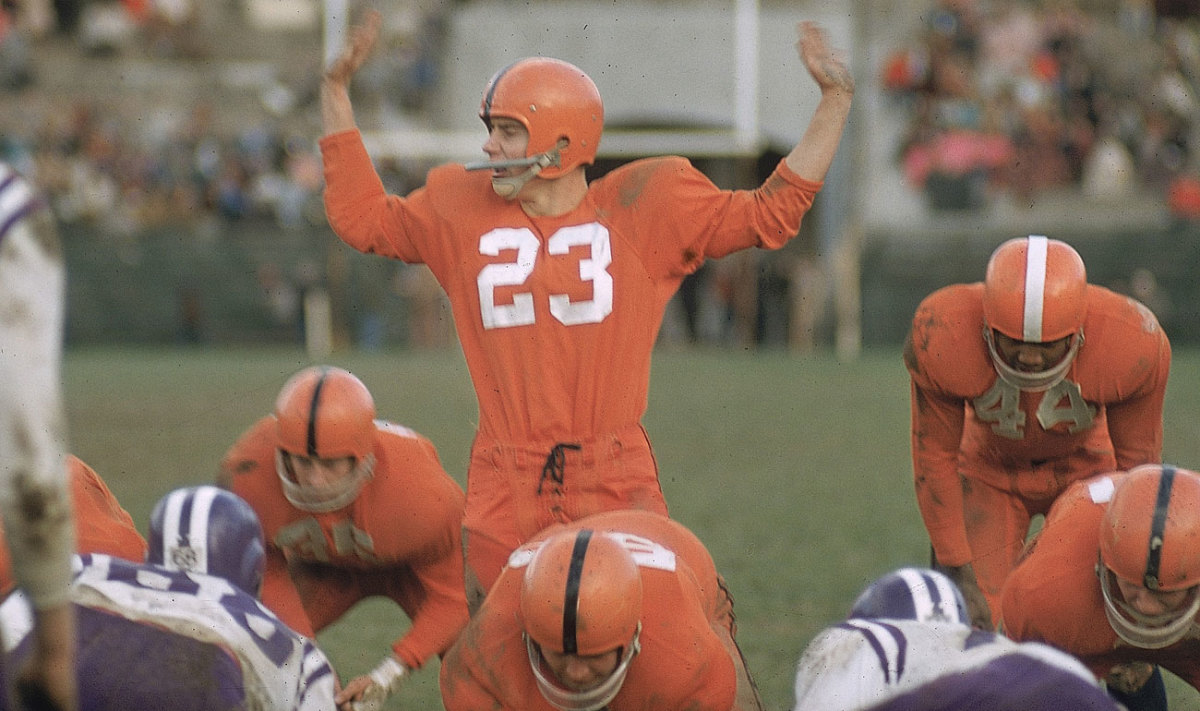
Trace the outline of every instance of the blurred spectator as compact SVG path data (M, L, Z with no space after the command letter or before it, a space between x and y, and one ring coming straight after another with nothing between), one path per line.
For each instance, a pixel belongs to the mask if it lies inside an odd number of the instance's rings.
M1083 10L1075 0L935 0L919 38L886 54L880 77L882 85L907 110L909 125L897 152L907 181L924 190L933 209L985 207L992 197L1006 192L1025 201L1049 190L1082 190L1086 195L1109 198L1148 189L1162 193L1165 200L1186 204L1188 183L1184 173L1200 139L1200 25L1185 10L1197 1L1120 0L1111 13ZM1179 198L1167 196L1172 187L1180 192Z
M1174 179L1168 191L1168 206L1173 217L1181 221L1200 221L1200 174L1194 171L1183 173Z
M0 91L14 91L24 88L32 82L33 75L27 29L20 24L16 6L4 1L0 6Z
M274 326L278 329L290 331L297 342L302 342L303 324L300 289L284 273L281 267L276 262L265 262L257 268L258 282L266 308L273 321Z

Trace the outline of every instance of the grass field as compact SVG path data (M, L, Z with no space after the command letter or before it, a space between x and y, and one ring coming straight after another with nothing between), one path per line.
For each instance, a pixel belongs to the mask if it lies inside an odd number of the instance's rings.
M664 489L673 516L692 528L708 545L735 598L741 645L771 711L791 709L794 665L805 644L819 629L842 616L862 584L896 566L928 562L928 546L912 490L908 438L908 383L897 351L869 352L852 364L824 355L663 350L656 355L646 425L656 449ZM66 357L65 380L72 450L96 468L144 531L152 504L171 487L211 481L224 450L248 424L269 410L285 378L310 363L303 352L288 350L71 350ZM373 391L381 416L411 426L433 439L449 472L464 485L467 454L476 421L475 399L459 352L337 353L327 361L355 371ZM408 622L390 602L370 601L319 637L344 679L370 669ZM1177 352L1167 400L1165 458L1184 466L1200 467L1200 352ZM415 675L390 708L440 710L435 664ZM1200 695L1172 681L1172 709L1200 711Z

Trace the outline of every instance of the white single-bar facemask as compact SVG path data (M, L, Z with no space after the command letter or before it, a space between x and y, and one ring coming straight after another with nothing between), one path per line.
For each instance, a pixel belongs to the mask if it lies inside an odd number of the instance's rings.
M1058 363L1048 369L1036 372L1023 371L1009 365L1000 355L995 344L995 337L991 328L985 324L983 330L983 336L997 374L1005 382L1023 391L1039 392L1047 390L1062 381L1066 376L1084 340L1083 330L1071 336L1072 341L1065 355Z
M598 711L610 703L620 690L628 673L631 662L640 651L640 639L641 623L639 622L633 638L623 651L622 659L609 677L593 688L580 691L569 690L552 680L543 668L543 659L538 645L528 635L524 635L529 661L540 692L549 703L560 711Z
M1167 647L1183 639L1196 623L1196 616L1200 611L1200 590L1194 587L1189 592L1191 600L1185 607L1157 615L1148 615L1140 612L1126 601L1117 586L1115 574L1101 563L1097 565L1106 615L1112 628L1121 639L1133 646L1146 649L1159 649Z
M559 145L552 150L524 158L495 161L479 161L465 164L464 168L469 171L482 170L496 170L529 166L529 169L515 176L492 176L492 186L497 195L506 200L513 200L524 186L548 167L561 165L561 150L566 144L560 140Z
M290 503L301 510L313 513L324 513L338 510L350 504L358 495L362 488L373 476L375 464L375 457L373 453L356 461L350 473L338 482L328 487L321 488L301 485L294 477L282 450L276 449L276 471L281 482L284 495Z

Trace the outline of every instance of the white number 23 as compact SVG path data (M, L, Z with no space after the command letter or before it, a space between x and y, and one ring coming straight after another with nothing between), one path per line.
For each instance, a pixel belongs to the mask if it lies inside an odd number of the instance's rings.
M516 250L515 261L487 265L480 272L477 279L483 327L489 329L529 325L535 322L534 296L528 291L513 293L511 304L495 304L495 290L500 287L516 287L524 284L533 272L539 253L539 239L527 228L498 228L480 237L479 252L486 256L498 256L503 250ZM550 294L549 299L549 312L564 325L599 323L613 311L613 279L607 268L611 263L611 248L608 229L597 222L561 228L547 240L547 253L552 256L568 254L572 247L590 246L591 257L579 260L579 279L592 284L592 299L574 302L565 294Z

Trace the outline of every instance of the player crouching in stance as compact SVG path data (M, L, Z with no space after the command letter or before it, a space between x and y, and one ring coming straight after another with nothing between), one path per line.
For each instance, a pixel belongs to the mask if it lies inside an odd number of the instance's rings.
M1034 515L1044 514L1070 483L1115 470L1161 461L1164 398L1171 364L1170 342L1150 309L1134 300L1088 282L1083 258L1066 242L1036 235L1005 241L991 254L983 282L949 285L928 296L917 308L903 354L911 379L911 443L914 479L919 508L932 545L934 567L948 574L962 590L975 625L992 630L999 619L999 597L1005 578L1020 556Z
M100 554L78 556L70 597L78 622L77 672L82 708L97 711L162 708L177 711L328 711L334 708L334 676L326 658L310 641L286 627L256 599L262 579L264 551L260 525L249 505L231 493L210 485L172 491L159 501L152 513L146 563L136 563ZM29 637L21 635L30 612L24 594L16 591L0 607L6 642L14 645L17 659L26 653Z
M1196 623L1200 605L1200 474L1168 465L1151 464L1096 477L1074 485L1054 504L1043 527L1006 583L1002 598L1002 619L1005 632L1014 638L1041 640L1080 657L1130 711L1163 711L1168 704L1159 666L1200 690L1200 627Z
M991 711L1118 711L1118 707L1079 661L1046 645L1031 643L1019 644L997 634L972 628L963 595L948 577L931 569L903 568L878 578L863 590L846 620L821 632L805 650L798 664L795 711L956 711L960 709L987 709Z
M653 512L630 510L595 514L574 523L552 527L514 551L494 587L443 662L440 681L446 711L489 709L496 711L684 711L724 711L762 708L736 642L731 602L708 552L697 538L678 523Z
M465 496L460 486L444 471L432 442L409 428L377 418L373 397L361 380L344 369L315 365L291 376L278 394L273 412L254 423L229 450L223 460L219 483L245 499L261 518L267 545L267 567L262 601L291 627L311 637L337 621L360 600L381 595L397 603L413 623L371 672L348 681L338 696L339 706L351 705L354 711L378 711L414 670L436 655L444 654L468 619L464 582L461 523Z

